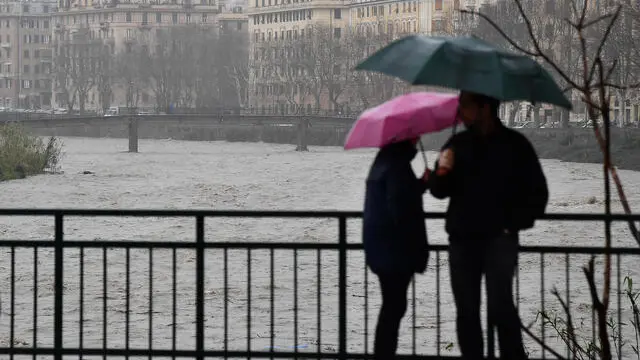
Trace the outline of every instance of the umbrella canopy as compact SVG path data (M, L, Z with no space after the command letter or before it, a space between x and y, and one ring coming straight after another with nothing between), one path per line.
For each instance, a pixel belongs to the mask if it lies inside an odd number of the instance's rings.
M440 131L455 124L459 99L458 95L430 92L414 92L397 97L371 109L365 111L354 124L347 137L344 148L349 149L369 147L382 147L391 143L416 138L427 133Z
M573 107L547 71L534 60L526 56L507 52L475 37L430 37L418 35L411 35L398 40L379 50L357 66L355 70L370 70L397 77L415 85L431 85L461 90L486 95L502 101L524 100L534 103L539 102L557 105L569 109Z

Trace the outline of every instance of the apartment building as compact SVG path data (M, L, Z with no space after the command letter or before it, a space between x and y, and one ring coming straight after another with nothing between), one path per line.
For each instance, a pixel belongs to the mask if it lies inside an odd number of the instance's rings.
M161 31L174 27L189 25L201 26L214 31L218 30L217 16L219 9L214 0L157 0L121 1L61 0L59 10L52 14L53 35L58 54L64 47L77 49L81 46L90 46L92 56L103 58L109 54L114 57L118 54L129 51L137 45L143 44L147 46L152 43ZM114 83L110 91L111 100L105 102L115 106L125 106L128 102L132 86L139 88L136 104L139 107L154 107L156 103L152 89L141 84L129 84ZM102 95L99 87L95 83L86 99L85 109L101 111ZM69 101L79 102L69 91L62 91L58 88L54 93L54 104L59 107L66 107Z
M430 34L432 25L431 20L434 9L433 0L412 0L408 1L390 0L356 0L351 2L349 6L350 14L350 28L357 34L362 34L366 36L374 36L385 35L389 37L394 38L411 33L415 33Z
M47 108L51 106L51 79L50 75L51 63L51 24L50 17L57 3L49 1L2 1L0 5L0 107L18 109L34 109Z
M264 112L296 113L331 108L330 96L335 96L335 88L319 84L327 73L319 74L316 71L327 70L320 65L330 63L332 54L326 52L331 43L337 44L345 39L349 21L348 6L341 0L249 0L248 9L250 78L249 106L253 111ZM314 66L308 61L315 61ZM328 71L334 71L333 66Z

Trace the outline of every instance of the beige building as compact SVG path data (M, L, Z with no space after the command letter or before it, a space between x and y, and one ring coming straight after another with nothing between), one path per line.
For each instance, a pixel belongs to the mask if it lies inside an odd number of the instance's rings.
M51 40L51 30L50 13L55 10L55 2L3 1L0 6L0 107L18 109L38 109L51 107L51 82L50 78L51 58L50 44Z
M205 26L217 31L217 16L219 9L214 0L169 0L165 1L155 0L100 2L88 0L78 0L70 2L63 0L58 12L52 15L54 41L59 53L62 47L82 49L78 46L90 46L91 50L85 49L95 60L114 57L118 54L125 52L138 44L151 44L158 32L172 27L187 25ZM99 85L95 81L86 99L85 109L101 112L104 103L113 106L126 106L131 84L115 83L112 88L110 101L103 100ZM77 94L72 94L62 89L59 81L54 81L54 102L56 107L65 107L70 100L78 104ZM154 93L148 87L142 87L136 106L141 107L155 107Z
M435 9L433 0L413 0L409 1L387 0L358 0L350 2L350 27L356 34L371 35L375 36L382 35L386 35L387 37L394 38L411 33L416 33L427 34L431 33L432 24L431 19Z
M346 74L339 61L331 61L334 55L326 51L331 43L336 45L345 40L349 19L348 8L342 0L249 0L248 8L250 45L249 56L250 69L249 86L249 106L252 111L288 113L308 112L331 108L339 96L337 87L324 81L333 74Z

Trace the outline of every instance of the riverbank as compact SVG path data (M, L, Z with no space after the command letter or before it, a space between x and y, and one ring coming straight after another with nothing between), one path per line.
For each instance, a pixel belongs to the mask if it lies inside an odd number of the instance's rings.
M298 119L286 118L275 120L247 119L235 121L218 121L187 118L161 121L151 119L141 118L137 121L136 130L137 137L141 139L164 139L204 141L256 142L297 145L301 143L310 146L342 146L352 121L337 122L321 118L311 118L304 139L300 139ZM601 163L603 157L591 128L572 128L570 129L520 129L531 141L542 158L585 163ZM109 119L99 119L56 121L32 121L23 123L31 129L33 134L43 136L102 137L125 138L129 136L130 127L126 119ZM612 155L614 162L619 168L640 171L640 129L635 128L623 129L612 129ZM425 140L428 150L438 150L451 134L451 129L440 133L428 135ZM140 152L146 151L141 147Z
M540 158L555 159L569 162L586 163L602 163L603 156L592 129L574 128L572 129L519 129L531 142L535 148ZM640 129L616 129L611 131L611 154L614 164L621 169L640 171ZM451 134L451 129L440 133L426 136L424 140L425 149L438 151Z
M21 127L16 125L4 125L0 127L0 181L24 178L33 175L42 173L48 170L55 170L60 158L62 145L55 137L49 138L46 142L42 139L30 133Z

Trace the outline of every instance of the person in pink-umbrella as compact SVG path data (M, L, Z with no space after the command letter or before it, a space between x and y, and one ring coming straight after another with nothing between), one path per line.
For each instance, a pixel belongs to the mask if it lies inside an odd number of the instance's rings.
M535 220L544 214L549 197L546 179L535 151L529 141L521 134L504 126L498 117L499 101L486 96L462 91L459 106L459 117L467 129L454 135L444 146L434 172L428 181L431 194L438 199L450 198L446 219L446 230L449 235L449 260L451 284L457 311L457 332L460 349L464 360L477 360L485 358L480 316L481 280L484 274L486 281L489 318L498 331L500 354L502 359L519 360L526 359L521 332L521 323L513 299L513 279L518 257L519 232L534 226Z
M422 196L427 188L428 168L422 178L416 178L410 163L417 153L416 144L420 141L416 138L386 145L380 149L372 165L366 181L366 190L363 221L363 241L367 266L379 277L382 296L382 305L379 313L374 344L375 359L388 360L395 358L398 342L398 334L400 323L406 312L408 287L415 273L423 273L426 269L428 257L428 246Z

